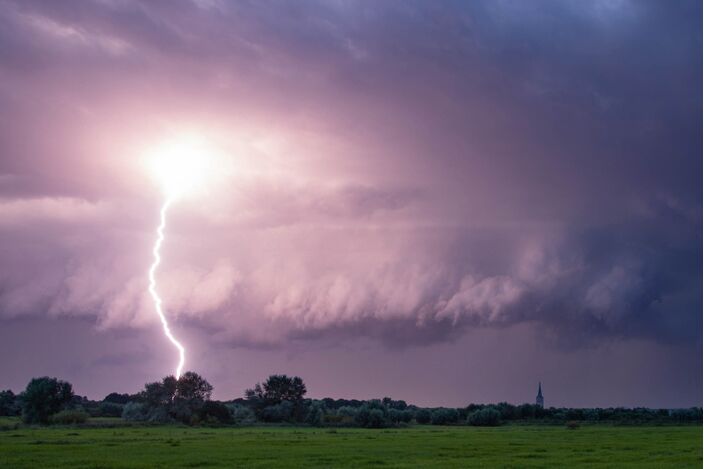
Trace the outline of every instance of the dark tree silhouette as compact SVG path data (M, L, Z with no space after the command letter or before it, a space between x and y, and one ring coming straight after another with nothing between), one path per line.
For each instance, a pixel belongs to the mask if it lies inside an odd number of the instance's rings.
M0 391L0 416L12 416L17 415L18 409L19 411L17 396L12 392L14 391L7 389L9 390Z
M262 403L266 405L280 404L283 400L295 403L302 401L307 391L306 387L303 381L300 377L289 377L286 375L272 375L267 378L263 385L258 383L251 389L245 390L245 397L254 403Z
M128 394L120 394L116 392L112 392L106 396L102 401L107 402L118 404L125 404L131 400L132 400L132 396Z
M181 376L176 382L175 399L184 400L188 402L203 402L210 399L213 387L209 382L195 372L189 371Z
M33 378L28 384L26 389L22 395L22 418L27 423L48 423L50 416L62 410L73 398L73 389L70 383L53 378L45 377Z
M299 377L290 377L286 375L270 375L263 384L257 383L254 387L245 391L245 396L249 405L253 408L257 417L265 421L275 422L286 421L300 421L305 418L304 397L307 390L303 380Z

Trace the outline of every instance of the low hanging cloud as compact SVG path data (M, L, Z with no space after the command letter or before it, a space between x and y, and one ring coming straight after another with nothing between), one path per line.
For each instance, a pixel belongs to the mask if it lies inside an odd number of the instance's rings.
M140 151L177 129L197 127L216 140L230 160L200 198L181 201L171 208L158 284L176 326L201 327L222 342L246 346L282 346L290 341L363 336L394 344L424 344L456 338L469 328L533 324L572 347L614 337L639 337L657 341L696 340L701 323L701 169L699 113L699 66L690 59L699 42L698 7L639 2L517 4L478 1L454 6L412 2L369 4L300 2L286 5L180 1L165 5L139 2L5 2L0 3L0 102L11 114L0 128L3 150L0 162L0 312L2 319L36 315L88 317L101 329L152 327L158 323L145 287L161 197L141 165Z

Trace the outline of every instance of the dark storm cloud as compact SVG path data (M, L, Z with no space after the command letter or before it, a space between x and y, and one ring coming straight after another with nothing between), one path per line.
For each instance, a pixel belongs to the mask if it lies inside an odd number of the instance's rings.
M279 351L293 344L370 338L394 349L461 341L466 333L532 327L559 349L588 349L615 341L695 345L701 344L701 228L701 4L695 1L383 2L241 2L185 1L0 2L0 139L0 264L0 316L36 315L95 317L101 328L149 327L154 318L144 294L143 263L151 241L156 197L130 156L166 123L189 121L220 129L232 154L245 154L230 183L207 202L186 203L176 212L163 284L171 309L181 314L181 325L200 330L216 346Z

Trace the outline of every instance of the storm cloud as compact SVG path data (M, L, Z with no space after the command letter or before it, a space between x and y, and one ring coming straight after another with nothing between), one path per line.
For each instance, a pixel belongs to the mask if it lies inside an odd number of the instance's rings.
M701 5L696 2L603 1L479 2L234 2L204 1L0 2L0 265L0 321L34 318L83 318L105 334L126 329L141 333L157 324L145 285L161 195L139 160L144 148L185 129L200 131L229 158L205 193L178 203L170 214L160 286L177 330L197 330L220 348L280 349L303 343L372 341L383 350L461 342L464 335L531 327L550 348L589 351L611 341L636 341L656 347L701 347L702 251L701 160ZM693 356L686 367L701 368L700 358Z

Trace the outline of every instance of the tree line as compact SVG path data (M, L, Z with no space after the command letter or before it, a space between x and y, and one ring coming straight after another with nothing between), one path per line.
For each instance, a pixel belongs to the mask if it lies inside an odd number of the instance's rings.
M75 395L71 383L50 377L33 378L22 393L16 395L10 390L0 391L0 416L21 416L24 422L30 424L78 424L86 422L90 417L120 417L126 421L156 424L179 423L190 425L248 425L260 423L296 424L316 426L381 428L414 424L491 426L514 422L557 424L569 423L574 429L576 422L624 424L667 424L702 423L702 408L676 409L622 408L544 408L530 404L514 405L507 403L490 404L473 404L460 408L424 408L389 398L365 400L324 398L320 399L306 398L307 389L302 379L296 376L274 375L244 391L244 397L226 401L211 400L213 387L206 379L194 372L188 371L179 378L168 376L159 381L145 384L142 390L134 394L109 393L101 402Z

